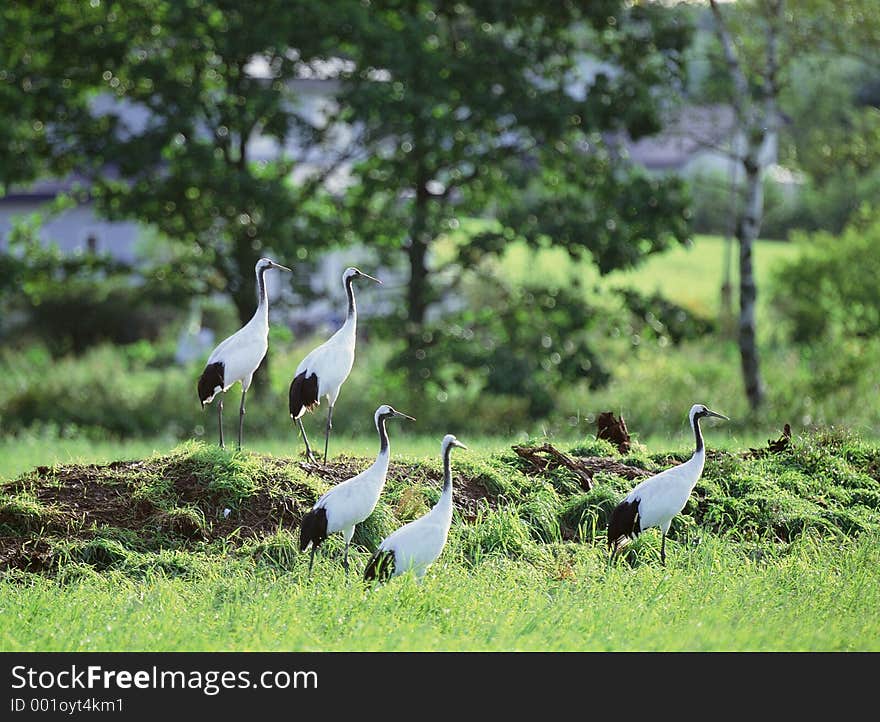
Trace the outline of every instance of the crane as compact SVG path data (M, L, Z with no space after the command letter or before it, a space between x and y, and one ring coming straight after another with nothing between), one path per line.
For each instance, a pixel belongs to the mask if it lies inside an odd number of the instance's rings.
M325 435L324 460L326 464L332 420L333 409L341 388L353 367L356 339L357 311L352 284L355 279L367 278L381 285L380 280L368 275L353 267L349 267L343 272L342 281L348 300L347 317L340 329L324 343L311 351L298 365L289 389L289 410L291 418L298 424L310 460L315 461L302 421L302 416L320 404L320 399L325 396L329 404Z
M450 456L452 448L468 448L452 434L448 434L443 438L441 449L444 471L444 483L439 501L429 512L398 529L382 541L365 569L364 580L382 580L397 576L412 569L421 580L430 565L439 557L446 543L452 519L453 504L452 478Z
M265 272L273 268L286 271L292 271L268 258L261 258L256 263L255 270L259 292L259 303L254 315L246 325L220 343L212 352L198 382L198 394L203 408L212 401L218 393L224 393L236 382L240 382L242 389L239 423L238 449L242 444L245 410L245 397L254 373L262 361L268 349L268 332L269 328L268 309L269 303L265 280ZM225 449L222 420L223 401L221 396L217 404L220 445Z
M388 419L401 418L414 421L413 417L398 411L384 403L375 411L374 420L380 441L380 447L375 463L359 474L333 487L319 498L313 507L301 520L300 541L300 550L304 551L311 544L309 570L311 574L316 550L329 534L341 531L345 542L344 569L348 572L348 550L356 525L368 518L375 508L386 481L390 457L390 447L385 424Z
M659 527L662 533L661 550L661 563L665 565L665 539L672 520L684 507L703 470L705 459L705 449L700 424L701 418L714 417L729 420L726 416L711 410L701 403L691 406L688 417L695 437L695 451L688 461L665 470L639 483L613 510L608 529L608 546L612 549L611 558L629 538L634 538L648 528Z

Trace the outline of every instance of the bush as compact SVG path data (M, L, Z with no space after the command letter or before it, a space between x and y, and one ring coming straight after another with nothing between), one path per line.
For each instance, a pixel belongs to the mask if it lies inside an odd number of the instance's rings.
M789 188L770 178L764 180L764 209L759 236L768 239L788 240L797 231L827 231L831 233L840 233L853 215L863 207L874 202L880 192L880 170L860 175L842 173L832 176L821 184L811 181ZM692 182L692 231L726 236L734 231L731 220L731 203L729 179L725 174L707 173L695 177Z
M0 322L0 334L15 339L41 342L57 357L69 352L81 353L90 347L103 342L126 344L143 339L156 340L169 325L183 317L181 310L199 283L180 273L171 273L160 267L143 270L137 275L132 267L104 255L88 254L64 254L55 246L44 247L33 234L35 229L18 227L13 233L8 253L0 253L0 301L7 310Z
M797 241L805 246L804 253L796 260L787 264L774 278L772 294L775 308L787 325L790 336L796 343L807 343L831 336L844 337L848 336L867 337L876 336L880 330L880 296L877 292L877 280L880 276L880 213L872 216L860 216L848 226L839 238L826 232L797 236Z

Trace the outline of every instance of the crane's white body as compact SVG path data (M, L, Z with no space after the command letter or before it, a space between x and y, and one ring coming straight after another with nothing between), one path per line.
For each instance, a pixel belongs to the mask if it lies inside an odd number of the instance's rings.
M695 438L695 451L689 460L679 465L663 471L639 483L613 510L608 525L608 544L612 551L612 558L620 546L651 527L660 527L662 534L660 555L661 563L665 564L665 540L673 519L684 507L704 468L706 452L700 427L700 419L709 416L728 419L721 414L712 411L702 404L695 404L690 408L689 419Z
M390 446L380 451L375 462L364 471L352 478L338 484L321 496L315 504L312 510L325 509L327 521L327 533L342 532L346 545L350 542L357 524L367 519L375 508L386 481L390 457Z
M220 343L214 350L208 359L207 364L222 363L224 368L224 387L216 386L213 395L204 401L205 405L210 403L218 392L225 392L237 382L241 383L243 391L247 391L252 381L253 375L265 356L268 349L268 294L265 294L251 320L243 327Z
M318 381L318 405L321 398L326 397L330 406L334 406L343 384L352 370L355 357L355 352L357 325L357 312L349 315L342 327L325 342L311 351L299 364L294 375L297 376L305 372L306 377L316 374ZM306 413L307 409L304 406L294 418L298 419Z
M450 488L449 492L444 492L436 505L425 515L408 523L391 534L379 546L379 550L393 552L395 561L392 576L397 576L411 570L420 578L424 576L429 566L438 559L447 541L452 518L452 493Z
M641 531L654 527L660 527L664 534L668 532L672 518L683 510L692 491L701 476L705 461L705 448L695 452L689 460L679 465L663 471L639 483L625 498L628 503L639 502L639 518Z
M446 544L453 514L453 495L451 469L449 457L452 446L465 447L452 435L445 435L441 447L441 453L444 463L444 486L439 500L431 510L421 517L406 524L380 542L376 555L386 552L393 554L394 562L391 577L398 576L410 570L420 579L424 576L429 566L437 560Z

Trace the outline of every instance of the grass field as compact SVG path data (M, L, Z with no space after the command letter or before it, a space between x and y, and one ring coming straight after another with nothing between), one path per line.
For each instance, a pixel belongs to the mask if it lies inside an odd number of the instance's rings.
M341 541L331 536L308 578L308 557L296 548L295 516L289 516L289 500L302 509L337 476L369 464L369 458L341 458L325 477L303 470L289 458L223 451L205 444L188 444L130 465L48 468L0 486L0 535L4 544L20 544L19 562L39 547L44 571L23 571L20 562L0 579L0 650L880 650L880 448L841 434L803 437L780 455L755 456L734 451L713 453L689 505L673 525L666 568L658 564L659 535L651 530L638 539L618 563L608 565L603 528L608 510L633 483L610 471L595 476L596 488L586 494L564 469L531 473L497 440L476 440L454 460L459 506L446 550L421 584L408 575L376 588L365 587L358 577L380 537L423 511L437 498L439 463L427 439L412 444L413 454L395 453L386 491L374 515L356 532L350 578L340 565ZM571 452L652 471L675 462L666 451L619 456L596 442ZM82 458L118 458L111 447L67 447ZM131 500L132 517L106 514ZM288 510L266 516L267 497ZM234 509L228 524L220 518L221 507Z
M0 481L12 479L38 466L61 464L98 464L119 460L138 459L157 453L168 453L180 442L170 437L155 437L144 439L120 439L97 441L84 437L60 438L23 435L16 438L0 438ZM394 454L415 458L431 458L439 455L441 437L403 432L392 434L391 443ZM721 449L735 449L764 444L766 436L759 433L742 433L720 426L712 430L711 447ZM339 434L331 440L331 457L339 453L368 457L375 455L378 447L375 436L348 436ZM280 456L298 456L301 451L301 441L295 444L292 438L271 438L246 439L245 449ZM673 434L646 436L639 441L649 449L680 452L688 449L691 443L691 433L684 427ZM495 453L508 450L512 444L528 443L528 435L464 438L470 449L478 453ZM569 434L546 438L556 444L570 446L584 440Z
M784 557L756 564L723 539L708 538L697 549L674 549L667 569L653 564L608 569L598 552L577 554L572 561L558 560L555 568L541 569L527 563L491 560L471 570L451 561L439 562L421 585L408 576L372 591L355 578L346 579L339 566L323 564L310 582L301 570L286 572L221 564L186 579L155 574L136 580L121 574L98 575L64 584L0 585L0 647L4 650L338 650L880 650L880 626L875 612L880 604L880 549L876 536L841 545L803 543Z
M523 280L527 277L538 277L563 284L575 273L587 286L596 283L637 289L647 294L658 292L671 301L675 302L702 316L715 317L719 311L721 285L723 278L724 239L718 236L696 235L689 246L677 246L667 251L648 257L638 268L612 272L602 280L592 263L574 263L563 249L546 249L535 252L520 244L511 244L501 262L501 268L515 279ZM755 245L753 257L758 291L766 290L771 276L780 264L797 257L801 250L796 244L775 241L759 240ZM737 251L734 245L734 280L738 263ZM767 300L765 295L758 295L762 304Z

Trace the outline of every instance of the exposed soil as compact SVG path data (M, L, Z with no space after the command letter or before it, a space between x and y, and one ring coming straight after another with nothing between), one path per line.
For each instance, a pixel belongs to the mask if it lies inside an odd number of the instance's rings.
M103 465L71 465L35 468L34 472L0 486L5 502L0 498L0 570L16 569L46 573L58 568L61 558L57 543L90 546L90 553L101 555L100 538L125 539L128 546L141 551L189 547L222 539L232 545L269 536L281 529L295 531L303 514L310 509L320 488L290 477L315 477L330 486L352 477L367 467L366 460L342 456L327 465L261 455L255 488L229 492L211 488L205 478L205 469L196 459L164 457L135 461L118 461ZM612 458L571 456L547 443L539 446L513 446L522 473L534 477L560 473L570 474L585 491L593 488L599 472L636 482L652 473ZM488 480L466 477L460 472L454 472L455 505L465 522L474 522L481 508L491 508L498 502ZM416 463L391 462L388 478L441 488L441 469ZM781 437L764 447L740 453L745 458L785 452L792 440L788 424ZM655 459L662 468L683 461L679 457ZM730 452L709 451L709 459L720 460Z
M0 506L0 570L13 568L36 572L47 571L57 564L52 547L45 538L53 536L75 541L93 539L101 529L113 528L134 532L144 549L156 549L165 546L187 546L193 542L208 542L223 538L235 543L272 534L281 529L294 530L315 500L315 491L307 485L292 483L286 472L293 465L331 485L350 478L366 468L364 460L343 456L326 465L261 455L261 481L256 490L234 505L206 484L193 462L185 459L173 464L167 459L143 461L118 461L103 465L72 465L36 468L33 473L3 485L0 490L9 496L25 495L38 501L44 514L35 518L10 507ZM465 520L473 521L481 505L494 503L494 498L479 481L454 475L455 503ZM442 472L419 465L392 462L388 477L442 485ZM136 496L138 478L157 476L170 482L168 503L158 503Z

